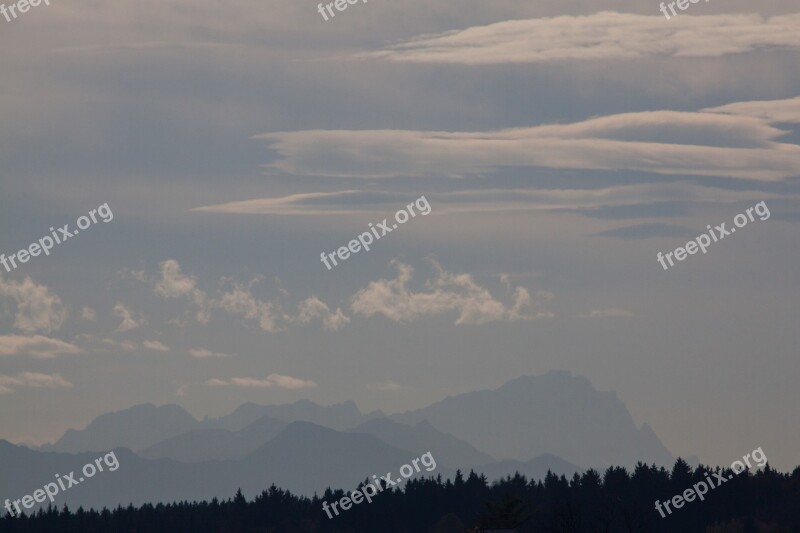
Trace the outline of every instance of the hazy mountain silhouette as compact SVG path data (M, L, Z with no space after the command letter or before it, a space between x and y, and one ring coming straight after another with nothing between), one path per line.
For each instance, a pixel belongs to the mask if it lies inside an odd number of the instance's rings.
M141 404L127 409L98 416L83 430L68 430L55 444L42 446L40 450L73 453L100 450L108 450L118 447L125 447L135 450L144 448L197 427L198 423L187 411L178 405L170 404L159 407L149 404Z
M240 406L230 414L216 419L207 420L202 423L207 427L223 428L236 431L265 416L290 422L297 421L309 422L338 430L343 430L351 428L373 418L385 417L384 413L377 411L367 414L362 414L353 400L328 406L321 406L308 400L300 400L291 404L271 405L260 405L252 403L246 403Z
M510 381L498 389L479 391L453 396L425 408L391 416L396 421L412 425L426 419L438 429L465 441L499 459L513 459L525 461L544 453L552 453L570 462L588 467L605 467L611 465L634 465L638 460L667 466L675 460L647 424L637 428L628 410L613 392L598 392L586 378L561 371L555 371L538 376L524 376Z
M352 432L369 434L387 443L418 454L430 451L436 459L438 464L446 465L456 469L465 469L494 462L494 458L485 453L479 451L469 444L450 435L440 432L427 421L423 421L413 426L398 423L384 418L369 421L351 430Z
M196 462L212 460L241 459L269 441L281 432L289 424L284 421L265 416L239 431L232 431L225 429L196 429L168 439L146 448L136 453L141 457L150 459L167 458L185 462Z

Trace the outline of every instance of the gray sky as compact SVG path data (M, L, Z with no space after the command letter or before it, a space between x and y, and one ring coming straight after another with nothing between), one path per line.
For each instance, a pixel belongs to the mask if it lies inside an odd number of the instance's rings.
M607 1L601 6L584 0L538 3L460 0L357 3L326 23L313 2L179 0L174 2L53 0L0 25L0 253L10 255L106 203L114 215L8 273L0 269L0 437L19 442L49 442L69 427L82 427L97 415L139 403L180 403L198 417L222 415L243 402L280 403L306 398L325 404L354 399L363 411L416 409L454 393L498 386L514 377L562 368L585 376L600 390L616 390L638 423L648 422L671 451L724 465L760 445L775 467L787 469L800 463L797 271L800 171L800 0L702 2L667 21L655 2ZM424 194L432 208L329 271L319 260ZM764 201L771 213L664 272L655 258Z

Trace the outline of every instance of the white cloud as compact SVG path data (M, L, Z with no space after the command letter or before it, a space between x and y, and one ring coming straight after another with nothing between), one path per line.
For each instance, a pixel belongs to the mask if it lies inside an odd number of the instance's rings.
M95 321L96 319L96 313L92 308L88 307L83 307L82 312L82 317L84 320L91 321Z
M136 349L135 344L129 341L123 341L119 342L112 339L105 338L101 341L103 344L128 351L132 351Z
M293 321L305 324L316 318L321 318L323 322L324 330L337 331L350 322L350 318L345 315L340 308L336 308L336 312L331 312L329 306L316 297L311 297L302 302L299 307L299 311L297 317L286 317L288 321Z
M38 358L54 358L63 354L75 354L82 353L81 349L74 345L64 341L37 335L32 336L10 335L0 336L0 356L17 355L29 355Z
M318 386L316 382L309 380L304 380L288 376L272 373L264 379L245 377L232 378L228 381L215 378L204 382L208 385L215 386L222 386L229 385L247 388L269 388L273 387L287 389L294 389L315 388Z
M220 299L215 301L215 305L231 314L240 315L248 319L255 319L259 321L260 328L269 332L273 332L279 329L275 322L276 314L276 309L274 304L270 302L260 300L253 296L248 287L236 282L232 291L224 293Z
M788 99L763 101L738 102L717 107L704 109L704 112L729 114L743 116L747 116L766 120L771 123L800 123L800 96Z
M220 352L214 352L204 348L200 348L198 349L190 349L189 354L193 357L200 358L223 357L230 357L234 355Z
M66 380L59 374L46 374L30 372L23 372L15 376L0 375L0 394L6 394L14 392L18 388L22 387L41 388L52 388L71 387L74 385Z
M411 266L398 262L393 262L398 272L398 277L392 280L381 279L370 283L367 288L361 290L353 297L351 307L354 313L367 317L379 314L393 321L400 322L410 322L428 316L434 316L452 312L459 313L454 325L475 325L498 321L532 320L538 318L549 317L553 315L540 310L534 303L527 289L518 286L514 290L511 304L507 306L494 298L488 290L477 284L469 274L452 274L444 270L439 264L433 262L438 274L435 278L426 282L427 292L413 292L406 287L411 279L413 270Z
M170 351L170 348L165 345L159 341L143 341L142 344L145 348L156 351L165 352Z
M196 281L194 277L183 275L179 263L175 260L168 260L161 263L161 278L157 283L155 288L156 294L166 298L187 298L195 305L196 309L195 318L202 323L208 323L210 316L210 306L206 293L196 287Z
M46 286L34 283L31 278L26 276L22 283L18 283L12 280L5 281L0 277L0 296L8 296L16 300L17 310L14 326L24 332L29 333L39 332L48 333L59 330L67 318L67 312L58 296L50 293Z
M768 119L743 115L729 115L717 112L646 111L593 118L570 124L555 124L480 132L381 130L332 131L320 130L269 133L257 136L268 141L281 157L269 166L280 172L299 175L370 178L390 178L410 176L450 176L478 175L510 166L515 167L591 170L625 170L670 175L691 175L774 181L800 175L800 146L776 141L785 132L771 125ZM260 208L287 209L286 203L265 205L262 200ZM249 209L255 205L228 205L227 209Z
M622 318L633 317L632 313L624 309L612 308L604 308L600 309L593 309L588 313L579 315L580 318Z
M577 60L589 61L634 59L648 57L716 57L755 51L767 48L800 49L800 13L781 15L766 18L756 14L729 14L709 16L694 15L674 17L667 22L663 15L644 16L627 13L601 12L586 16L564 16L507 21L437 34L420 36L392 46L383 51L363 54L359 57L386 59L394 61L480 65L516 63L540 63Z
M399 384L393 381L389 380L389 381L380 382L378 383L368 384L367 387L370 390L383 392L390 391L395 391L400 389L401 387Z
M134 319L132 312L121 303L117 303L113 310L116 316L122 319L122 321L116 331L121 332L129 331L138 328L147 321L142 315L139 320Z

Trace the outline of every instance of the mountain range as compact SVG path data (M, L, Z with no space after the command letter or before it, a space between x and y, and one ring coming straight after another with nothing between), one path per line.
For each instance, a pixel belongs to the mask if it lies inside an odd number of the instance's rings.
M452 477L456 471L476 470L492 481L518 472L532 479L542 479L548 470L568 477L589 467L601 469L611 465L631 466L638 461L668 466L675 460L647 424L637 427L626 407L613 392L598 392L585 378L564 372L550 372L544 375L519 377L498 388L455 395L421 409L387 416L379 411L363 414L353 401L323 407L307 400L281 405L243 404L226 416L198 420L178 405L139 405L117 412L100 415L83 429L66 431L55 443L32 449L0 441L0 497L19 498L50 482L56 474L74 471L113 448L120 462L118 471L104 472L57 496L57 502L94 507L230 497L239 487L250 498L273 484L301 495L321 494L327 487L351 490L372 475L397 474L401 466L429 451L436 460L436 469L418 474Z

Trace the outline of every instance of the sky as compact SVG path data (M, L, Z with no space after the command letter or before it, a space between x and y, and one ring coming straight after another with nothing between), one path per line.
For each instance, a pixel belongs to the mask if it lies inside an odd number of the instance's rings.
M284 403L306 398L325 405L354 399L362 411L402 412L471 390L495 388L520 375L562 370L585 376L600 390L615 390L638 424L648 423L672 453L724 465L760 445L773 466L786 470L800 464L797 264L800 176L800 0L700 2L666 19L655 2L573 0L560 2L373 0L355 3L326 22L313 2L180 0L52 1L0 24L0 250L8 257L97 209L96 223L13 269L0 268L0 438L23 443L47 443L103 413L145 403L182 405L198 418L226 414L243 402ZM740 229L665 270L656 258L681 246L763 201L760 213ZM415 201L426 209L329 270L321 260L372 228Z

